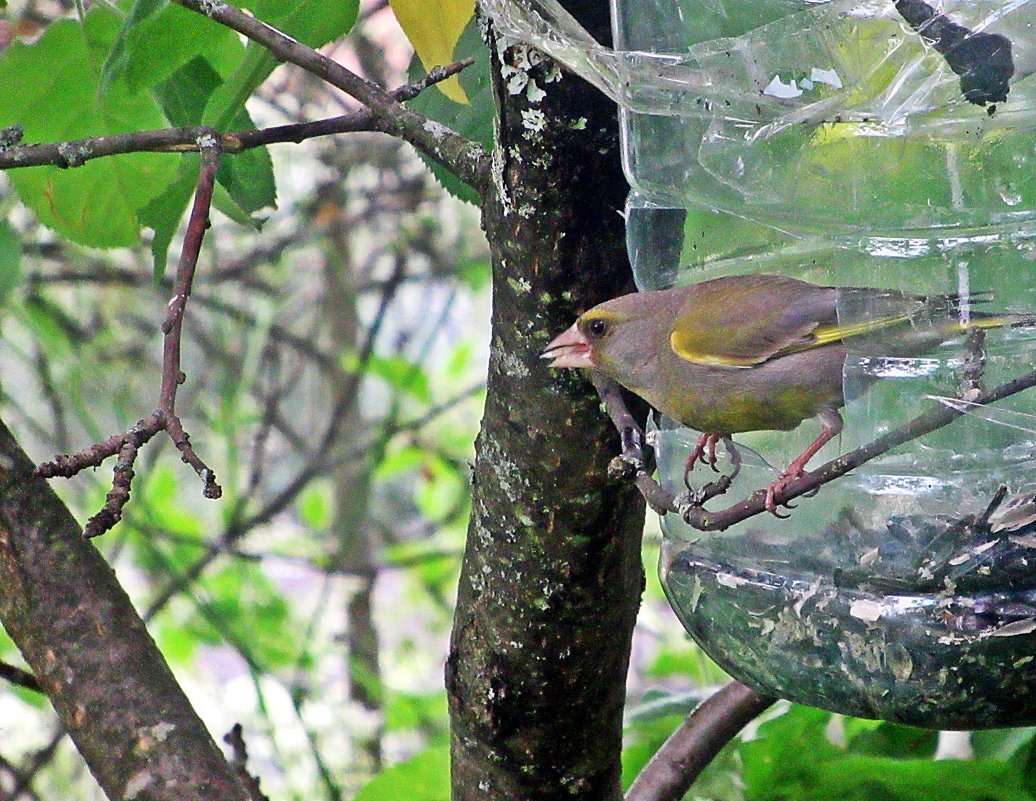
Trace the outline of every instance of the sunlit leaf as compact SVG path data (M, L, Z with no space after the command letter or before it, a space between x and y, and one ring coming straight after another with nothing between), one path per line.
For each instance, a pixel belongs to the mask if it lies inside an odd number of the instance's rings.
M455 48L465 28L471 20L474 12L474 0L390 0L390 4L400 25L410 41L426 71L438 66L452 63ZM455 103L468 104L468 97L455 76L437 85L440 90Z
M489 54L481 38L476 24L470 23L464 31L457 45L455 54L457 58L475 58L475 63L461 72L458 78L470 101L466 106L449 100L443 93L433 89L422 93L408 104L427 117L447 126L458 133L491 149L493 141L493 122L495 110L490 71ZM422 157L437 179L449 193L467 202L477 205L480 199L474 190L433 160ZM416 58L411 64L410 79L416 80L425 74Z

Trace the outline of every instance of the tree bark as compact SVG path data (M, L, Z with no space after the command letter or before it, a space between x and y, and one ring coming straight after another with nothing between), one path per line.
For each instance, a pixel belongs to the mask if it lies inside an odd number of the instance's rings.
M587 84L517 45L491 41L499 119L492 195L483 205L483 224L492 248L494 300L486 410L476 447L472 509L446 676L452 723L452 779L454 800L621 799L620 762L622 719L630 643L644 581L640 553L645 507L632 484L607 479L606 467L619 442L585 375L548 369L538 355L552 336L569 326L581 311L632 288L621 214L628 188L620 168L616 109ZM600 41L610 40L607 3L569 2L568 8Z
M33 466L5 426L0 422L0 621L18 646L101 787L110 798L131 801L179 801L183 799L246 801L248 794L186 698L110 567L91 544L82 538L78 524L43 479L30 478Z

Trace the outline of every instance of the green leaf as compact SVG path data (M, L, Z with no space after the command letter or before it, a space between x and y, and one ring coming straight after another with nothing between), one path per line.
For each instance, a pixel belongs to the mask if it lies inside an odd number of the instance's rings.
M668 647L660 649L654 661L649 667L647 673L650 677L661 679L675 676L689 678L696 686L715 685L725 682L729 677L692 641L686 639L682 646Z
M784 713L759 725L756 739L741 745L741 752L747 799L776 799L784 797L805 797L805 789L814 783L817 767L821 762L838 757L844 753L826 739L826 728L831 718L831 713L809 707L793 705Z
M265 147L224 157L216 179L220 182L214 194L213 205L237 223L254 227L259 224L251 213L276 204L276 192L271 160ZM158 197L140 211L140 222L154 231L151 248L154 259L156 280L160 280L165 271L169 246L178 228L196 185L199 166L197 154L185 154L181 159L176 177ZM155 90L169 121L176 126L188 126L198 124L211 95L220 86L221 76L206 58L196 57L181 67ZM242 110L237 118L238 128L247 129L255 127L247 113Z
M846 738L849 752L864 755L902 758L915 757L931 757L935 754L938 744L938 732L899 725L887 722L879 722L875 725L859 726L860 723L873 724L873 721L861 721L851 718L845 718Z
M348 33L356 22L359 8L359 0L337 0L331 4L324 0L256 0L243 3L244 7L252 8L258 17L287 35L312 48L317 48Z
M466 481L462 480L454 466L435 454L426 454L424 469L415 489L414 499L418 508L425 517L433 521L442 522L446 520L455 512L467 489Z
M124 79L133 92L152 88L166 80L191 60L203 55L212 64L236 64L242 57L245 49L235 32L203 15L177 5L165 3L160 0L138 0L125 21L104 67L101 84L105 90L117 80Z
M476 62L459 74L459 80L470 102L466 105L456 103L434 87L422 93L408 104L422 114L449 127L458 133L491 149L493 144L493 123L495 111L489 63L489 54L483 43L476 24L472 22L467 26L458 43L454 54L457 59L474 58ZM474 190L436 162L422 155L423 160L443 187L452 195L477 206L480 199ZM416 57L411 63L409 76L411 80L417 80L426 74Z
M1020 776L1003 763L973 760L900 760L889 758L851 756L818 765L815 784L802 798L844 801L851 799L891 798L900 801L1031 801L1031 797L1024 787Z
M176 177L161 193L139 211L138 218L141 225L152 229L154 235L150 245L154 261L154 276L156 281L160 281L164 274L166 267L169 247L178 228L185 208L191 198L195 188L201 160L197 154L186 154L181 157Z
M324 530L329 527L333 519L334 503L334 491L329 481L315 481L308 485L300 494L297 505L299 517L302 523L310 529L319 530Z
M1032 748L1036 734L1036 726L1025 728L993 729L972 732L970 739L974 757L982 759L1003 760L1009 760L1025 748Z
M216 191L214 205L235 222L257 228L258 222L252 215L261 210L276 207L276 190L272 164L268 151L265 147L223 157L217 177L219 184L225 192ZM222 80L219 74L205 58L195 57L159 86L157 92L167 116L174 125L187 126L199 124L212 94L220 87ZM250 130L256 126L243 108L238 111L231 127L236 130ZM182 207L177 213L177 222L182 214ZM181 191L175 197L184 198Z
M785 713L760 725L755 739L741 745L745 796L748 801L774 801L793 798L799 801L873 801L880 799L903 801L1032 801L1020 771L1010 762L985 760L936 760L888 756L872 756L849 753L830 742L825 733L832 715L813 708L791 705ZM864 746L894 751L897 742L909 749L928 752L933 734L886 723L845 719L846 733L851 749Z
M468 258L461 261L458 265L458 277L471 289L477 291L487 286L491 279L491 261L486 258ZM460 184L473 195L474 191L465 185ZM468 200L468 202L476 203L476 200Z
M420 366L400 356L372 356L368 364L368 371L384 381L390 386L403 394L411 396L423 402L428 403L432 402L432 397L428 375Z
M0 127L19 122L25 128L25 142L53 142L163 127L166 121L156 103L146 96L131 96L124 86L115 85L106 93L100 92L100 76L103 60L118 35L120 16L107 6L97 5L87 14L82 24L69 19L52 24L40 39L30 46L15 42L0 58L0 86L19 86L19 91L0 92ZM23 201L35 211L41 221L74 241L96 247L131 246L139 241L138 211L160 194L176 172L176 161L165 154L128 154L95 160L73 169L46 167L13 170L8 175Z
M363 787L355 797L353 801L398 801L403 798L409 801L450 801L449 762L449 749L445 747L435 747L422 752L407 762L389 768Z
M223 157L217 176L218 183L226 189L235 206L245 212L247 223L257 228L262 222L255 214L275 209L277 200L275 180L271 158L266 146ZM256 128L246 111L241 110L231 127L236 130L248 130ZM227 214L236 220L233 214Z
M18 282L21 274L21 241L16 231L5 221L0 220L0 306Z
M471 367L474 354L474 343L470 340L461 340L454 348L443 370L444 377L456 381L467 375Z
M290 614L290 606L268 577L257 565L230 565L218 572L206 574L199 583L210 599L198 613L191 627L198 635L212 642L223 640L241 650L244 656L264 669L273 669L294 664L299 647L297 626Z
M449 562L459 560L463 551L462 545L457 542L455 538L449 536L446 532L441 531L431 538L393 543L384 547L383 558L386 564L403 567L409 567L434 562Z
M1011 758L1011 764L1019 768L1022 773L1024 785L1031 795L1036 796L1036 740L1030 739L1028 743L1018 748Z
M200 121L209 98L222 81L221 76L206 58L198 56L185 63L155 87L155 92L170 123L178 127L197 125Z
M70 338L68 332L53 315L50 308L38 302L30 302L22 305L15 305L14 310L19 316L32 334L34 339L44 346L49 355L60 357L66 357L73 352L75 344Z
M106 91L115 80L122 76L127 66L129 59L128 47L131 36L146 20L156 14L166 2L166 0L136 0L119 31L102 68L101 79L101 85L102 91Z
M385 703L385 731L394 732L416 729L426 729L431 726L445 730L448 718L448 706L445 690L427 694L417 694L401 692L389 692Z

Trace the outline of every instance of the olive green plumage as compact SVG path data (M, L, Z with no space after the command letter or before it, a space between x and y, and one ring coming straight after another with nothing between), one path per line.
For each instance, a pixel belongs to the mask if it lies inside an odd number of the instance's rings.
M574 326L553 341L543 355L559 367L596 367L673 419L698 431L728 434L756 430L788 430L826 410L836 410L844 404L841 378L849 341L882 355L918 355L973 327L987 328L1033 321L1021 316L992 316L974 312L962 322L961 299L952 295L924 297L882 289L824 287L780 275L729 276L685 287L629 294L603 303L582 314Z

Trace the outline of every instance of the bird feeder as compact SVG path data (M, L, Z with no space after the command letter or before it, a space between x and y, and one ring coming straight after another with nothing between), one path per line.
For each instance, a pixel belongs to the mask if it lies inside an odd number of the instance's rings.
M736 506L769 484L819 433L815 419L792 431L753 431L718 446L718 470L734 477L718 492L718 476L699 464L684 490L684 462L700 436L661 418L653 434L660 482L697 513L664 515L661 580L686 631L730 674L761 692L847 714L936 728L978 728L1036 724L1036 393L1036 326L1015 326L979 333L968 321L987 312L1036 313L1036 2L976 2L752 0L613 0L615 50L600 47L552 0L492 0L487 4L504 31L531 41L593 82L621 105L625 170L634 190L627 204L629 250L640 289L657 289L729 275L779 274L826 286L883 288L892 297L944 298L960 325L920 353L903 354L901 326L845 340L843 433L814 456L807 469L832 475L780 519L765 512L738 517ZM839 325L858 327L883 314L881 295L845 292L838 302Z

